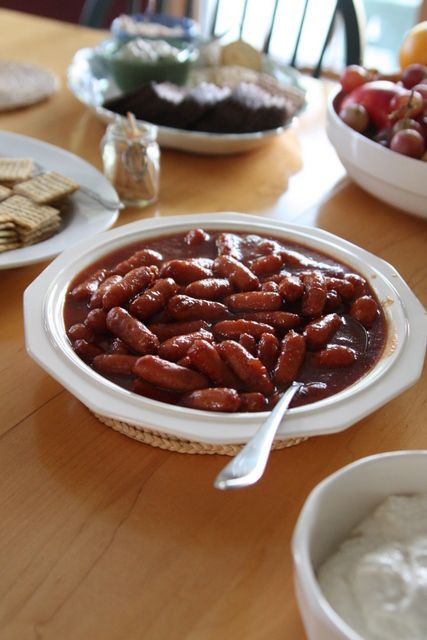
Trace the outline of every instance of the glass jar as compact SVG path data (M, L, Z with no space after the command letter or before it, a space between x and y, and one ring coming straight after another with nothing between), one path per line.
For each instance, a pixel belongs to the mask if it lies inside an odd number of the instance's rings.
M128 206L143 207L155 201L158 197L160 165L160 149L156 140L157 134L157 127L148 123L133 122L133 126L129 127L129 122L123 118L118 118L108 126L101 142L101 150L105 174L115 188L122 202Z

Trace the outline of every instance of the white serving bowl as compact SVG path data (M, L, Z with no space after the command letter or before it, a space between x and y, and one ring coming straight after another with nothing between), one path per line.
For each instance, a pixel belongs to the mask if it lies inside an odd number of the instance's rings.
M297 599L308 640L365 640L349 626L334 610L323 595L316 577L316 572L320 565L332 554L357 524L367 516L389 495L426 493L427 483L427 451L399 451L373 455L356 461L335 472L316 486L307 498L299 516L292 539L292 549L294 565L294 577Z
M328 103L327 120L327 134L349 176L361 187L379 199L406 212L427 218L427 162L402 155L386 148L352 129L339 118L336 110L336 106L340 98L339 90L331 96Z
M236 213L211 213L162 219L149 219L126 225L82 242L60 255L26 290L24 296L24 313L27 351L40 365L96 414L133 425L140 429L147 428L177 437L213 444L245 443L267 416L267 412L226 414L188 409L151 400L128 391L112 383L85 364L73 350L65 332L63 313L65 296L71 280L84 268L111 251L140 240L187 231L195 227L203 227L209 230L232 230L278 236L320 250L349 265L365 276L384 305L388 326L388 341L383 355L375 367L353 385L335 395L315 403L290 410L278 433L278 439L308 436L340 431L372 412L413 384L421 374L427 335L427 319L422 306L395 270L389 265L370 253L323 230L303 227Z

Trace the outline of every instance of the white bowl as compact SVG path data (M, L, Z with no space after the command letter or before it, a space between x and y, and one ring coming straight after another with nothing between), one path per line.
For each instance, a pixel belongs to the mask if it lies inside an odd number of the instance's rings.
M132 393L110 382L86 365L74 352L66 335L63 318L64 301L68 286L75 275L102 256L118 248L143 239L186 231L196 226L218 230L228 229L283 237L326 253L349 265L365 276L384 305L388 326L388 342L383 355L375 367L353 385L333 396L312 404L292 409L278 432L278 439L331 433L344 429L378 408L414 383L421 374L427 336L427 319L422 306L395 270L388 264L360 248L320 229L308 228L236 213L211 213L162 219L150 219L126 225L82 242L60 255L26 290L24 296L24 311L26 344L29 354L48 372L95 413L143 428L149 428L182 438L213 444L241 443L247 441L266 417L267 412L226 414L192 410L155 401Z
M301 511L293 534L292 547L296 595L308 640L364 640L361 636L348 626L334 610L323 595L316 577L316 570L346 537L355 526L389 495L425 493L427 484L427 451L399 451L374 455L358 460L339 470L318 484L309 495Z
M402 155L384 147L363 135L353 130L340 119L335 108L341 93L337 92L329 98L327 117L327 134L348 174L358 185L379 199L391 205L421 217L427 218L427 162Z

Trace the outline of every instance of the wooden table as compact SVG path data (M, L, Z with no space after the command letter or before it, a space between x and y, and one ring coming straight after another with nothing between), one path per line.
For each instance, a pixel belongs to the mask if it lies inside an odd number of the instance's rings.
M335 435L312 438L299 446L273 453L265 476L254 488L224 494L213 489L212 481L227 460L220 456L191 456L162 451L130 440L99 423L78 401L26 356L22 320L22 292L47 264L39 264L1 272L0 503L0 637L4 640L143 640L304 639L304 633L293 592L290 539L298 513L309 491L328 474L361 456L388 450L427 448L426 421L427 394L426 375L418 384L350 429ZM421 300L427 302L426 222L384 205L348 181L324 132L326 86L315 85L310 106L297 126L263 148L244 155L228 157L198 157L176 151L163 151L160 201L146 210L121 212L119 225L144 217L227 210L244 211L320 227L362 246L394 264ZM73 26L1 10L0 57L35 61L59 73L63 88L50 100L31 108L0 115L2 129L30 135L68 149L100 168L99 142L105 128L67 91L64 74L74 52L81 47L94 45L104 34Z

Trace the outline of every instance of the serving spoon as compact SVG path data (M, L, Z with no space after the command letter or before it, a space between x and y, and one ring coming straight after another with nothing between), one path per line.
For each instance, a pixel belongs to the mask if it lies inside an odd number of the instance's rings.
M283 394L281 398L268 417L261 425L254 435L238 454L227 464L214 481L214 487L222 490L247 487L257 482L261 477L265 469L273 441L283 417L293 397L304 384L295 380Z

